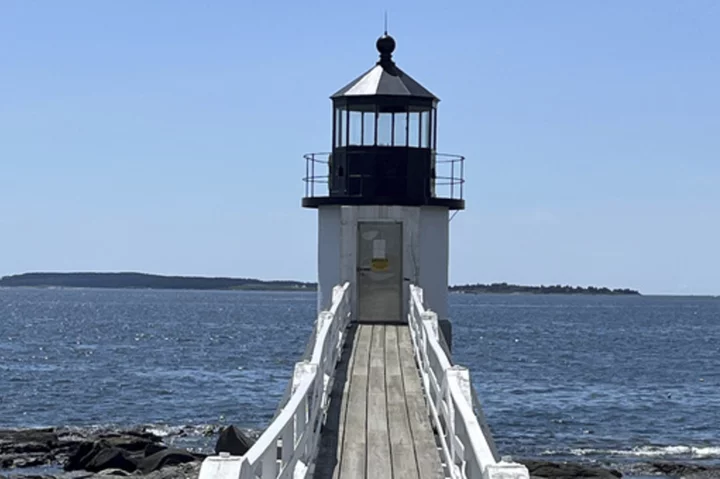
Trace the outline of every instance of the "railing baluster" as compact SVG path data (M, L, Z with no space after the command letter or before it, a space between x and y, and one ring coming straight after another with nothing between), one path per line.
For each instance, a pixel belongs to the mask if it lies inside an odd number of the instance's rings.
M450 161L451 165L450 184L450 198L454 198L454 184L455 178L454 171L455 161L454 159Z
M292 421L287 425L283 431L282 437L281 462L281 466L283 469L287 466L290 461L294 451L295 446L294 435L295 418L298 414L295 414Z
M308 197L309 187L310 189L310 184L312 181L309 174L309 165L311 156L306 155L305 159L306 161L305 183L305 196Z
M312 162L311 166L312 176L311 197L315 196L314 188L315 184L315 154L313 154L312 157Z
M265 451L262 457L261 468L262 466L262 479L275 479L278 473L277 466L277 439L272 441L274 447L269 449Z

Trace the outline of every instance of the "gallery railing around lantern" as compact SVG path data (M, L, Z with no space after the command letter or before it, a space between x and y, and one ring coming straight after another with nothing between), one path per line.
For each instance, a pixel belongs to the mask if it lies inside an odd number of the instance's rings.
M400 153L397 148L375 148L371 151L354 148L348 148L332 153L310 153L305 155L305 189L304 206L313 207L324 204L388 204L411 205L441 205L456 209L464 209L464 157L459 155L436 153L429 150L405 148Z

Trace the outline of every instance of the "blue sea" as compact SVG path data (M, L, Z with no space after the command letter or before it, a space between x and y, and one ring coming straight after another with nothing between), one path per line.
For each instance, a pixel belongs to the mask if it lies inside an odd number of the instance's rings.
M314 320L315 297L314 293L0 288L0 428L25 428L45 426L106 427L146 426L178 445L209 451L214 441L201 433L208 428L231 423L257 432L268 424L285 389L293 367L302 354ZM720 299L683 297L492 295L454 294L450 296L454 361L469 368L501 454L515 457L571 461L611 465L625 471L642 470L642 464L658 460L720 465Z

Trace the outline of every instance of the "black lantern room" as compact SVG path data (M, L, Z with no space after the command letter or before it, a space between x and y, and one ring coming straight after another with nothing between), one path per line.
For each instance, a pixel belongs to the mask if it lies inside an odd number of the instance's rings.
M463 190L463 157L437 153L437 106L439 99L398 67L392 57L397 43L386 33L375 43L380 56L375 66L330 97L333 103L332 153L306 154L306 192L302 205L313 208L324 205L364 205L443 206L452 209L464 209Z

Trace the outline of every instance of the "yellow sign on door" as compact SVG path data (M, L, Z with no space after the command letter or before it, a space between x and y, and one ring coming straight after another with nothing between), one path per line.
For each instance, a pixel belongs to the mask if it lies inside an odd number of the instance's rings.
M385 271L387 270L389 266L389 262L387 258L373 258L371 264L372 271Z

